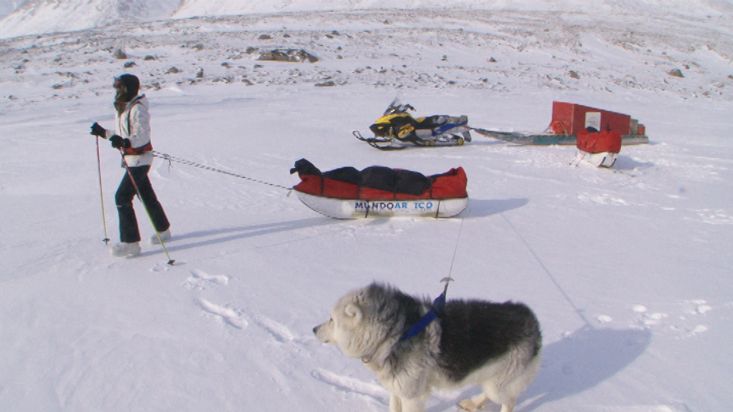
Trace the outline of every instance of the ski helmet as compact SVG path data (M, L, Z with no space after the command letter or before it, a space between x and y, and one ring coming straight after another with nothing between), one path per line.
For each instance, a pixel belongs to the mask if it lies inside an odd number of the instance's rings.
M140 85L140 82L137 76L130 74L126 73L119 76L115 77L113 85L117 92L116 100L129 101L133 99L138 93Z

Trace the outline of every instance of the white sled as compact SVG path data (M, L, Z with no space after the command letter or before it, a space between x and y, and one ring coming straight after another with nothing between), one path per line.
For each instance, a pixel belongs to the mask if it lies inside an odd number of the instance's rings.
M580 162L585 162L597 167L610 168L614 165L617 159L618 154L609 152L594 153L590 153L580 150L579 150L573 163L577 166Z
M448 218L460 214L467 206L468 198L399 200L375 200L341 199L317 196L301 192L296 190L297 195L302 202L311 209L328 217L340 219L348 219L374 217L421 217Z

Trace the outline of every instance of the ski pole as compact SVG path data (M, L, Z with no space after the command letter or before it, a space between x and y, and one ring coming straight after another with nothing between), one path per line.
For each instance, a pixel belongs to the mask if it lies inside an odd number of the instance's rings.
M147 206L144 200L141 195L139 188L125 159L123 149L119 149L122 158L122 162L130 179L138 197L142 203L152 227L155 231L156 236L160 243L168 260L167 264L172 266L176 260L171 259L167 248L164 241L158 232L156 228Z
M106 244L109 242L108 230L107 230L105 209L104 204L104 200L102 188L101 165L99 145L99 137L97 136L95 137L96 145L97 167L98 173L98 178L100 198L101 212L104 234L103 242Z

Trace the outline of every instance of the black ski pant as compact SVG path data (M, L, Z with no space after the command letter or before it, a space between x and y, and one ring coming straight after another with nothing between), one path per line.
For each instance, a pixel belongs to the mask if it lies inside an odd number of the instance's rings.
M140 166L136 167L129 167L125 173L115 195L115 200L118 211L119 221L120 238L121 242L140 242L140 237L138 225L132 202L134 197L137 193L130 177L131 174L140 192L141 200L145 207L152 221L156 231L162 232L168 229L170 225L161 204L160 204L149 180L148 173L150 166ZM128 169L130 173L126 173Z

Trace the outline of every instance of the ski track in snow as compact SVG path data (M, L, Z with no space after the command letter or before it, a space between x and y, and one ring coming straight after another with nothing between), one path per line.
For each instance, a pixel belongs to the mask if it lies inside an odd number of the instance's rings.
M229 305L223 305L212 302L202 297L198 297L197 302L204 314L227 324L238 329L245 329L250 324L244 317L242 311L234 308ZM191 274L183 284L183 287L190 290L203 291L212 285L221 285L226 286L229 282L229 276L223 275L211 275L204 271L199 269L195 269L190 272Z
M246 317L244 309L234 308L229 305L223 305L212 302L199 296L198 303L200 307L205 314L224 321L225 323L238 329L245 329L250 323L254 323L273 337L275 341L282 343L296 340L295 334L284 325L270 318L257 313L250 314ZM184 288L200 292L205 290L210 286L228 286L230 277L226 275L211 275L204 271L199 269L193 269L191 274L183 284Z
M214 316L214 317L222 320L228 324L238 329L243 329L247 327L248 323L237 310L210 302L200 297L198 301L202 310L206 313Z
M259 326L269 333L276 341L281 343L293 341L295 338L293 333L284 325L270 318L257 314L253 316L253 321Z
M353 378L341 375L322 369L316 369L311 372L311 377L328 385L339 391L357 394L371 399L383 405L386 405L385 398L388 398L389 395L385 389L380 385L366 382Z
M228 285L229 281L229 277L225 275L210 275L203 271L197 269L191 271L191 274L184 283L184 288L191 289L203 290L212 285Z

